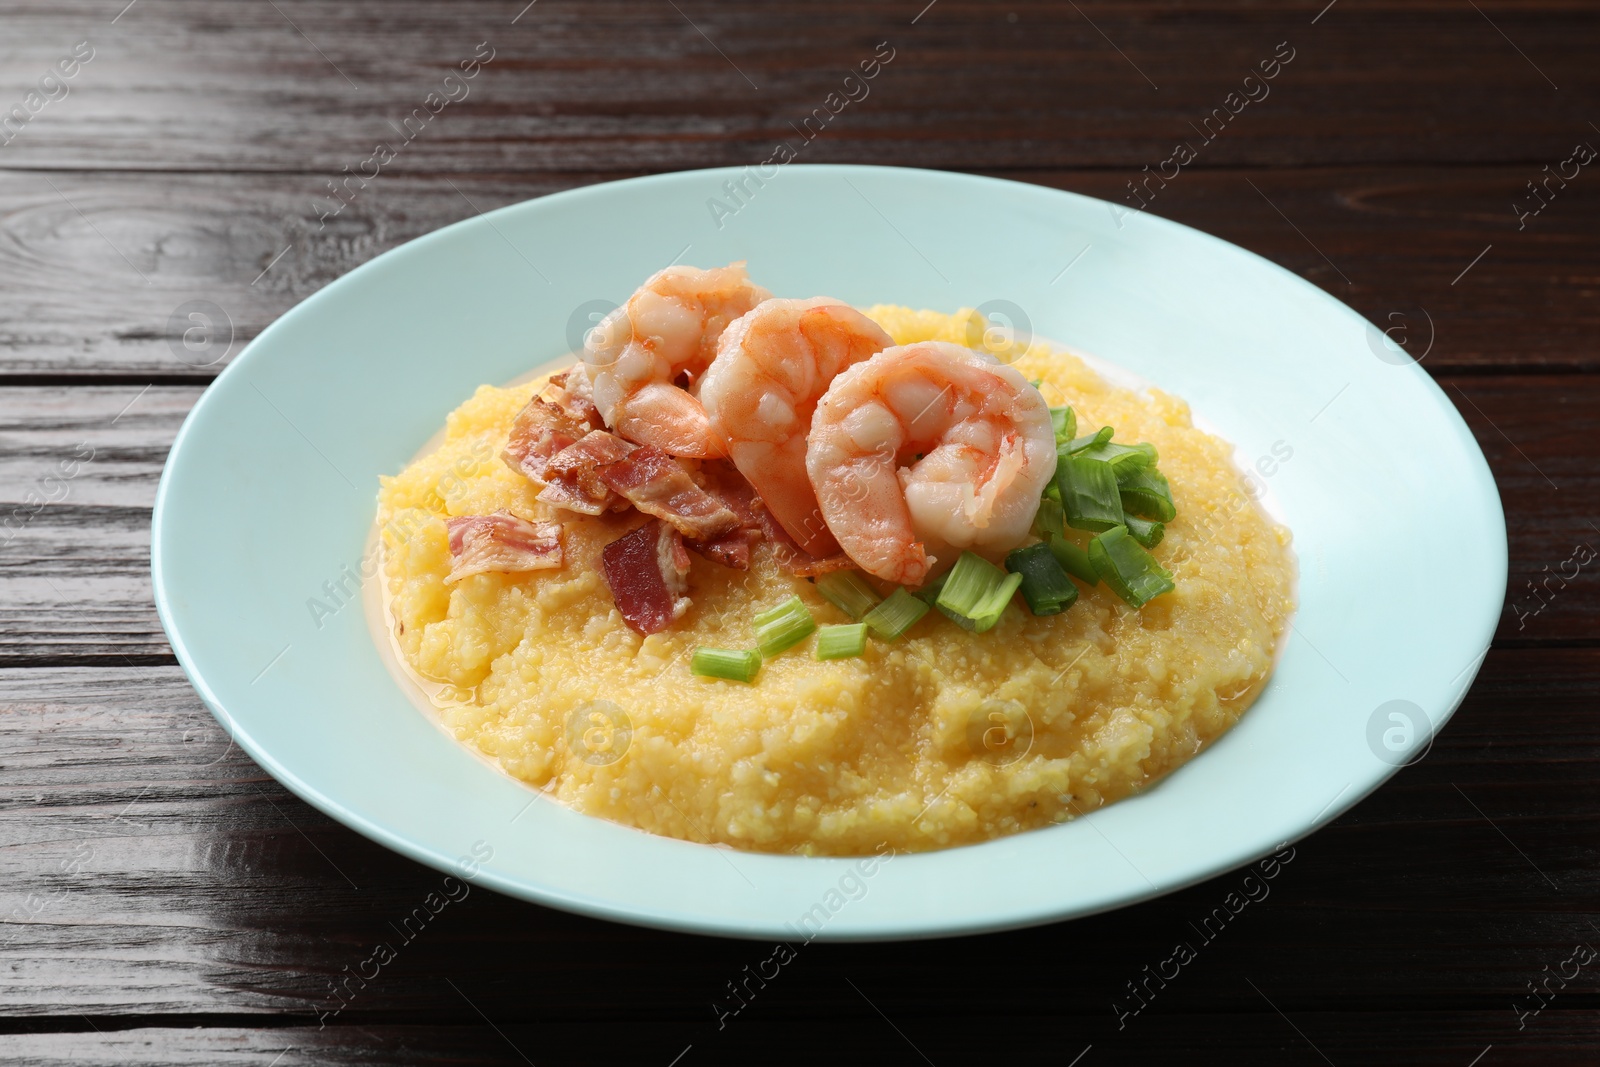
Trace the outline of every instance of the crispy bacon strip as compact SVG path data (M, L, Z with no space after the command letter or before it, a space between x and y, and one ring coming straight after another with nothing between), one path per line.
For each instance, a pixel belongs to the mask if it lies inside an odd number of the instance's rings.
M584 437L592 428L586 423L573 417L556 405L535 395L519 413L514 421L502 459L513 469L532 479L543 481L544 472L551 458Z
M560 525L555 523L533 523L502 511L489 515L453 517L446 522L453 565L445 580L447 584L453 584L471 575L485 572L514 573L561 568L563 561Z
M588 515L599 515L608 510L622 510L628 503L610 489L600 478L601 469L628 456L637 446L603 430L592 430L581 439L563 449L548 460L542 475L545 487L538 496L538 500L575 512Z
M666 521L687 537L703 541L717 538L739 525L739 517L722 499L697 485L683 464L655 446L642 445L622 459L601 469L598 474L603 483L643 512Z
M690 559L677 529L657 519L652 520L607 545L601 552L602 572L622 616L630 627L645 635L659 632L683 615L691 602L686 595Z

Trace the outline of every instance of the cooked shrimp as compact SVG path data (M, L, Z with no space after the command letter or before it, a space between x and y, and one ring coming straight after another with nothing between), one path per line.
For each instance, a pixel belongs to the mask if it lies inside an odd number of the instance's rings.
M675 456L707 458L724 455L700 403L689 388L713 360L718 340L726 326L772 294L751 282L741 261L707 270L686 266L671 266L652 275L623 305L607 316L587 335L582 355L592 383L593 400L607 426L626 439L655 446Z
M862 568L883 579L911 586L921 585L941 560L947 567L962 548L996 559L1025 539L1044 488L1056 468L1054 436L1048 408L1042 396L1017 370L959 345L931 341L886 349L835 377L816 410L809 435L807 469L826 523L846 553Z
M816 405L838 373L894 343L890 336L862 313L834 299L819 297L806 300L768 299L730 325L720 338L717 356L701 381L699 400L734 465L759 494L767 508L806 553L821 557L839 550L824 521L806 469L806 437Z

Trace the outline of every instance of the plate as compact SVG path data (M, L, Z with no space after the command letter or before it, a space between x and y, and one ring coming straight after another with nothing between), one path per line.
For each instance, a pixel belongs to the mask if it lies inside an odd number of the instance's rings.
M973 933L1081 916L1169 892L1254 860L1334 819L1425 749L1468 689L1492 637L1506 585L1506 527L1491 473L1465 424L1428 375L1370 323L1322 291L1251 253L1186 227L1078 195L994 179L909 169L797 165L668 174L583 188L476 216L386 253L321 290L264 330L202 396L179 433L158 488L151 555L157 607L179 661L224 728L260 765L305 800L361 833L423 863L531 901L600 917L671 929L754 938L869 940ZM478 384L504 382L577 347L590 323L664 263L715 265L738 259L776 293L949 310L975 305L1000 322L1099 356L1188 400L1204 422L1232 441L1296 536L1301 601L1275 675L1260 700L1206 752L1145 792L1067 824L967 847L867 861L750 854L659 837L572 812L488 767L430 723L399 688L373 646L358 590L379 475L397 472Z

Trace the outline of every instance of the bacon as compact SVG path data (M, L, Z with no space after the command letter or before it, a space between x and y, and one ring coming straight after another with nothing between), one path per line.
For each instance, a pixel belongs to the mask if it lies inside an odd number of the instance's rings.
M453 517L446 522L453 565L445 580L447 584L453 584L471 575L485 572L516 573L561 568L563 561L560 525L555 523L532 523L502 511L489 515Z
M601 469L628 456L637 446L603 430L592 430L581 439L565 448L548 460L542 475L545 487L538 496L538 500L579 513L594 516L609 510L621 510L628 505L599 478Z
M586 424L591 428L600 428L604 425L597 407L593 402L592 383L585 364L579 363L565 371L549 377L550 401L571 417Z
M714 539L739 526L739 517L722 499L697 485L683 464L654 446L642 445L620 460L600 469L599 477L607 486L643 512L666 521L687 537L702 541Z
M719 498L736 516L738 525L726 533L712 539L686 539L685 546L703 557L736 570L748 570L753 547L764 536L757 514L759 502L748 482L726 460L711 460L702 465L701 472L706 481L706 490Z
M690 560L678 530L658 519L652 520L605 546L601 553L601 568L619 611L629 626L644 635L660 632L683 615L691 603L686 594Z
M780 564L787 572L799 576L814 576L855 567L855 562L842 552L823 557L814 556L802 549L766 507L760 499L756 496L753 507L757 521L765 538L773 544L774 554Z
M591 428L587 423L573 417L556 405L534 396L519 413L514 421L502 459L513 469L532 479L541 481L550 459L585 436Z

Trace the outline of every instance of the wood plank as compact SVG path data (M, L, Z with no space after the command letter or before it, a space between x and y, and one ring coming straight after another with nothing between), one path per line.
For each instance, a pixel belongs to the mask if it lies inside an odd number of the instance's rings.
M331 174L358 163L485 41L494 57L390 164L397 170L503 171L680 168L758 161L844 84L845 74L887 40L895 58L806 151L807 159L947 167L1154 166L1285 41L1294 57L1203 153L1199 166L1557 160L1550 154L1590 135L1582 100L1594 97L1600 72L1589 59L1596 12L1579 3L1457 5L1437 2L1342 3L1313 23L1317 5L1264 6L1237 0L1206 3L940 3L935 7L828 2L787 9L756 3L543 0L518 18L520 4L479 0L451 4L293 1L237 7L172 0L145 0L114 21L95 0L35 0L8 5L7 107L79 41L89 39L95 55L68 84L69 95L43 106L6 148L11 165L63 169L313 170Z
M292 798L231 746L174 667L0 669L0 1012L14 1017L172 1013L332 1013L338 1025L414 1021L416 1011L476 1024L440 982L447 975L491 1018L532 1023L612 1019L618 1009L659 1026L688 1019L684 1043L718 1031L710 1005L743 970L768 958L770 946L644 931L531 906L475 888L408 940L394 928L442 877L359 837ZM1297 850L1262 897L1207 941L1194 928L1243 882L1237 872L1135 908L1041 929L952 942L808 947L756 1015L795 1022L857 1009L846 975L890 1013L928 1020L1076 1015L1115 1033L1113 1001L1187 939L1199 957L1137 1023L1173 1013L1262 1012L1259 996L1236 977L1250 975L1284 1012L1482 1010L1515 1035L1512 999L1580 942L1600 943L1585 913L1600 891L1593 843L1600 823L1599 649L1493 651L1478 683L1428 756ZM342 1007L331 986L385 941L398 956ZM1557 1007L1593 1007L1592 967ZM1006 981L976 980L1004 967Z
M130 386L0 388L0 577L0 664L91 661L121 666L171 654L153 607L148 573L150 508L168 447L201 386ZM1600 639L1600 566L1587 553L1600 550L1591 501L1600 495L1600 474L1592 460L1592 443L1600 433L1600 379L1588 376L1457 377L1444 377L1446 392L1471 425L1494 471L1508 518L1512 564L1507 604L1496 640L1504 644ZM42 506L26 504L30 493L47 498L52 492L65 495ZM94 458L73 466L90 449Z
M936 1064L994 1062L997 1031L965 1019L893 1015L887 1021L859 998L838 1012L797 1027L792 1020L751 1019L720 1033L697 1033L681 1024L625 1025L634 1019L626 1005L611 1017L613 1026L551 1020L534 1024L464 1020L456 1025L391 1023L346 1027L140 1027L103 1033L83 1030L22 1035L7 1039L12 1056L32 1067L137 1067L193 1064L220 1067L338 1067L379 1063L395 1067L524 1066L532 1061L605 1065L666 1064L677 1054L683 1067L711 1064L806 1064L836 1062L840 1047L849 1047L853 1062L920 1064L919 1051ZM1319 1050L1335 1063L1394 1062L1413 1067L1465 1067L1492 1046L1484 1067L1590 1067L1599 1012L1550 1008L1526 1032L1507 1035L1501 1011L1298 1012L1292 1022L1271 1011L1222 1015L1170 1014L1152 1018L1126 1033L1092 1036L1069 1004L1056 1014L1004 1018L1004 1042L1011 1048L1047 1050L1048 1062L1065 1064L1092 1045L1083 1065L1145 1065L1178 1060L1186 1064L1320 1064ZM835 974L835 982L853 997L843 974Z
M211 376L271 321L328 282L394 246L475 213L602 179L598 174L381 177L321 231L314 205L324 179L310 175L84 175L0 171L0 375ZM1589 295L1600 282L1600 197L1576 183L1520 231L1510 205L1539 168L1384 168L1185 172L1157 194L1149 210L1215 234L1266 256L1316 283L1384 327L1404 328L1433 370L1507 368L1593 372L1600 364L1592 339L1600 328L1600 310ZM1025 171L1013 176L1134 206L1126 183L1141 175L1134 166L1112 171ZM187 317L198 300L211 305L200 320Z

